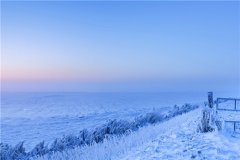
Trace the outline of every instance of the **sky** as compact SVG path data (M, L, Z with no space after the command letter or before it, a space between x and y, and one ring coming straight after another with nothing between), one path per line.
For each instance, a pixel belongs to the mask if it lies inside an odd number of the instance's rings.
M163 1L155 2L88 2L74 1L68 2L64 1L42 2L3 2L1 4L1 85L2 91L77 91L83 92L100 91L196 91L231 91L240 93L240 50L239 45L240 31L239 27L240 11L240 2L193 2L189 1L181 2L167 2Z

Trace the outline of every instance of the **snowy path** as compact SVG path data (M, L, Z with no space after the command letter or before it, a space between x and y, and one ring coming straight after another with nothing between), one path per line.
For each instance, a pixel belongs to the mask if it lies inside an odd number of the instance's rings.
M67 150L63 153L57 152L50 156L47 155L38 159L43 160L65 159L72 160L78 159L85 160L104 160L108 159L115 160L153 160L157 159L166 160L186 160L190 159L207 160L240 160L240 139L225 136L216 132L204 134L196 132L198 123L199 123L201 112L201 108L188 113L175 117L167 121L153 125L146 126L141 128L137 131L125 136L118 138L113 138L100 143L89 146Z
M120 160L134 160L132 159L141 160L152 160L156 159L167 160L185 160L192 159L223 160L240 160L240 139L235 138L231 137L227 137L218 133L210 133L202 134L196 132L196 128L200 118L200 109L184 115L186 122L182 123L184 121L178 121L179 116L174 120L178 126L176 127L169 127L168 131L160 134L157 138L150 142L142 145L121 156ZM166 122L167 125L170 122Z

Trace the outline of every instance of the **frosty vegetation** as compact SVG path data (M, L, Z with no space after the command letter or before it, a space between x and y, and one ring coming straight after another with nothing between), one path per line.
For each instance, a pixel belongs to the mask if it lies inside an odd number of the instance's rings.
M0 152L2 160L7 160L18 159L27 160L33 157L40 157L47 154L51 155L53 153L57 152L61 152L68 149L73 149L77 147L81 147L93 145L97 143L103 142L104 139L111 137L117 136L117 137L129 134L129 133L137 130L142 127L150 124L154 124L165 121L171 118L181 114L186 113L199 107L195 105L186 104L180 107L175 105L172 110L165 114L156 112L148 113L146 115L137 117L131 122L123 120L111 120L107 123L103 125L92 130L85 129L80 131L78 135L65 135L61 138L56 138L53 143L48 146L43 141L38 144L30 151L26 153L24 146L24 142L20 142L15 146L13 146L3 143L0 144Z
M209 109L211 108L205 106L205 107L202 112L202 118L200 124L198 126L198 130L196 130L203 133L210 132L214 131L214 125L211 125L212 120L213 121L215 122L214 118L216 118L212 116L214 112L213 109Z

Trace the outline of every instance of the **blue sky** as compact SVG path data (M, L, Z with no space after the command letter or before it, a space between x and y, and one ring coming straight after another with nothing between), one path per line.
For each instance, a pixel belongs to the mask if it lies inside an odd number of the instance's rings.
M239 2L75 2L63 2L2 2L2 64L1 71L2 90L9 91L169 91L182 90L200 91L215 90L240 92L240 76L239 23L240 11Z

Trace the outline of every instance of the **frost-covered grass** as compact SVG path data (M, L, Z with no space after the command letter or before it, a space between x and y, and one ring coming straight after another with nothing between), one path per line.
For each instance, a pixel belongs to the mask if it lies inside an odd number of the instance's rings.
M48 92L36 93L31 92L27 93L2 93L1 102L1 142L14 146L19 142L24 141L24 147L28 153L37 144L42 141L49 145L53 142L55 138L70 134L77 135L82 129L92 129L104 124L109 120L117 119L117 120L121 119L131 121L136 117L151 112L161 112L169 110L175 105L173 104L181 105L187 102L193 104L199 104L206 98L205 93L194 93L190 92L186 93L165 93L87 93L63 93L59 92L53 93Z
M63 157L62 159L66 159L75 150L79 150L78 154L76 155L79 159L79 154L82 156L84 152L81 152L81 150L92 148L94 152L99 152L99 154L104 153L100 151L105 148L106 148L105 144L107 143L116 144L116 147L120 147L118 143L119 138L125 135L129 135L125 137L129 137L134 136L134 131L138 130L143 127L149 124L155 124L158 122L166 121L173 117L190 111L197 108L199 106L186 104L181 107L175 106L173 110L165 114L155 112L153 113L149 113L144 116L137 117L134 121L129 122L124 120L112 120L105 124L95 129L91 130L85 130L80 131L78 135L66 135L61 138L57 138L52 144L48 146L41 142L37 145L30 151L26 152L22 141L17 145L13 147L7 144L1 143L1 157L3 160L14 159L27 159L35 157L39 157L44 156L44 158L49 157L54 159L54 156L57 156L58 158ZM138 142L126 140L126 143L130 143L125 145L133 145ZM89 154L85 156L90 156L97 157L93 154ZM142 142L147 138L144 136L142 136ZM99 157L104 158L105 154ZM115 153L118 149L113 149ZM150 138L153 135L149 134ZM106 146L111 146L110 144ZM154 130L153 128L150 130ZM109 157L110 155L106 156Z
M175 123L177 122L180 124L187 122L185 121L190 121L193 119L189 119L189 115L182 115L173 117L167 121L165 121L162 123L157 123L154 125L149 125L139 128L139 130L135 132L130 132L125 136L114 136L107 138L101 143L95 143L91 145L87 145L83 147L79 147L72 149L68 149L62 152L56 152L52 154L43 156L42 157L34 158L32 159L44 160L48 159L50 160L61 159L76 160L74 159L89 160L104 160L117 159L121 157L121 155L129 153L135 148L140 146L156 138L160 135L165 133L167 131L172 130L179 129L179 125ZM195 115L200 111L195 110L191 112L191 116ZM197 127L192 126L195 128Z
M124 154L116 159L127 160L137 159L140 160L154 160L158 159L165 160L190 160L194 159L199 160L240 160L240 141L239 137L234 137L230 134L225 132L219 132L216 130L212 132L202 133L196 131L197 125L201 120L201 110L197 110L186 114L187 120L182 123L179 123L178 127L174 128L170 127L164 134L160 133L158 137L154 138L150 141L139 146ZM174 121L177 122L177 120Z

